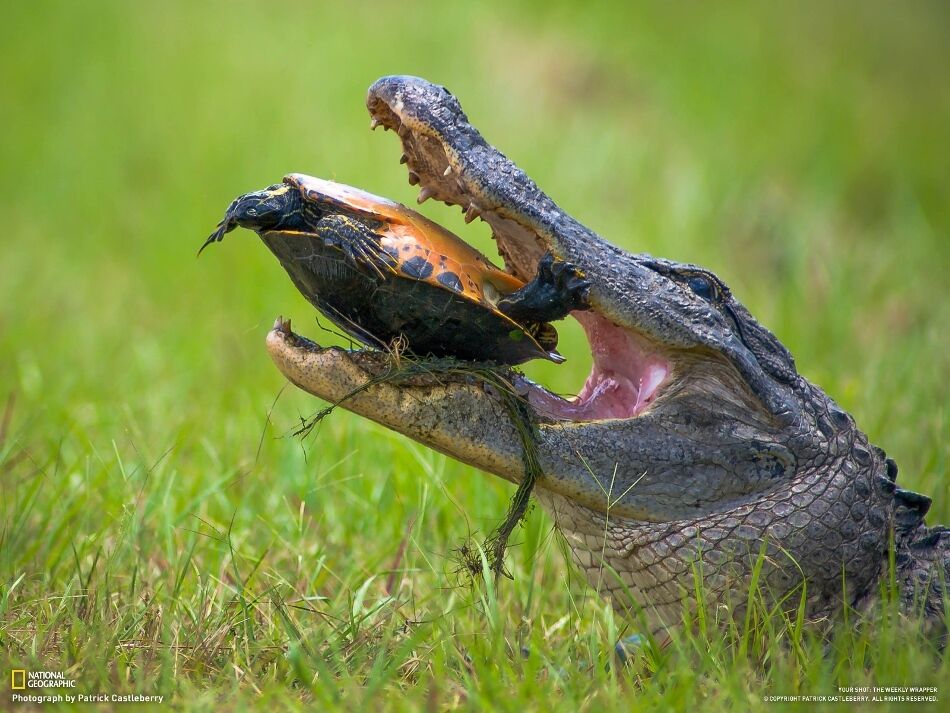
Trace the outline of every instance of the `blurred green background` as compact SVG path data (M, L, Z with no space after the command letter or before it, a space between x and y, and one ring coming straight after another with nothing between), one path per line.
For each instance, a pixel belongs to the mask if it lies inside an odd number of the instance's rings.
M262 592L279 584L286 600L315 595L346 603L369 576L381 575L363 594L374 600L413 518L399 585L417 603L443 599L452 573L445 556L471 530L488 531L504 513L511 488L340 411L304 442L288 435L317 402L283 385L262 344L276 314L289 315L304 334L319 335L311 310L253 235L240 231L196 259L195 252L233 198L297 171L338 180L415 205L394 135L369 132L364 90L381 74L414 73L450 87L476 126L567 210L609 239L627 248L710 266L795 355L801 372L824 387L901 466L901 484L935 495L934 520L950 521L947 484L950 276L950 13L942 2L588 4L548 3L6 2L0 27L0 257L0 398L13 397L0 446L0 576L5 652L12 662L76 663L89 680L114 681L119 660L143 677L148 669L117 654L124 620L133 639L155 605L164 612L151 641L198 636L185 602L207 590L225 617L233 568L256 571ZM513 619L555 618L587 590L567 574L544 515L534 511L515 551L502 611ZM589 363L578 328L562 327L566 366L529 365L526 371L562 392L578 389ZM429 201L422 211L495 256L485 225ZM201 668L180 660L173 689L190 670L200 691L202 671L231 671L210 653ZM72 609L60 616L52 598L78 591L102 617ZM326 639L318 619L296 622L305 633Z

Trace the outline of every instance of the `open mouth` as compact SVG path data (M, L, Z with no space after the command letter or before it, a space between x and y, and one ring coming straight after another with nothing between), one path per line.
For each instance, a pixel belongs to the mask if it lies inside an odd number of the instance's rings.
M646 411L656 399L670 372L669 362L652 349L644 338L615 324L593 312L578 312L573 315L582 325L591 349L593 364L587 379L576 397L567 399L553 393L539 385L529 382L525 394L529 402L539 413L556 420L589 421L593 420L634 418Z
M533 278L540 258L549 248L530 224L530 220L504 209L495 197L498 188L485 184L484 171L477 163L484 158L484 151L495 151L478 136L464 153L455 152L435 128L405 112L401 101L390 102L371 91L367 102L372 118L372 129L381 126L399 135L403 151L401 162L407 165L410 184L420 186L419 202L433 198L449 205L460 206L467 223L478 217L489 225L506 270L525 282ZM616 324L597 312L596 302L589 311L572 313L584 329L592 354L592 370L575 398L564 398L521 376L515 378L515 387L542 416L555 420L586 421L635 418L646 412L659 397L673 370L670 358L645 336ZM516 168L517 175L500 176L500 180L526 181L525 192L538 189ZM461 113L456 130L474 132Z

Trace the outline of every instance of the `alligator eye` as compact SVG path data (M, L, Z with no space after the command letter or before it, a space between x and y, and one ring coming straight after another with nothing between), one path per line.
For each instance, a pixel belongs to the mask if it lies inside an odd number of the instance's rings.
M687 281L687 286L698 296L708 301L712 301L716 295L716 290L711 280L704 276L691 276Z

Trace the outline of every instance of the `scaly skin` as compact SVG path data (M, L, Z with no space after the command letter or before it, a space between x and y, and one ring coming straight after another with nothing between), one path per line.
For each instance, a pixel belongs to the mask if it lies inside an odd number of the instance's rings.
M444 89L413 77L386 77L370 87L367 104L374 123L399 133L413 184L420 183L426 195L463 208L467 220L479 217L490 225L509 270L530 280L544 251L578 266L590 282L590 313L578 314L608 377L621 362L661 364L662 382L647 402L628 413L607 417L569 416L570 408L548 409L551 397L513 372L510 378L538 409L542 471L534 494L571 545L576 562L595 587L657 634L680 622L684 608L696 607L695 575L702 577L705 602L740 612L758 561L764 594L785 609L794 612L804 591L807 615L814 619L832 617L844 602L859 609L872 600L887 569L892 536L899 587L907 605L918 603L929 618L942 617L950 569L950 531L923 525L930 499L895 487L897 466L858 429L850 416L798 373L789 352L739 304L717 277L698 267L625 252L608 243L565 213L470 125L457 100ZM346 401L343 406L453 457L516 483L522 478L521 444L516 432L491 390L470 382L419 379L408 385L379 384ZM296 386L333 403L382 369L380 354L326 349L295 335L281 321L268 336L268 349L277 366Z

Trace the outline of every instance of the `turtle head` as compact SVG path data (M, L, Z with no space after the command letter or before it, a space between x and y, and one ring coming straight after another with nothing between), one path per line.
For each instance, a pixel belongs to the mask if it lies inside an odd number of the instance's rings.
M287 183L270 186L266 189L241 195L231 203L224 217L199 250L199 254L211 243L221 241L227 233L240 226L255 231L280 229L299 212L301 201L300 193Z
M199 250L199 255L209 244L221 241L227 233L239 226L261 233L274 231L288 231L320 234L322 227L321 220L328 216L339 215L360 223L377 226L411 223L415 228L439 232L444 230L397 203L350 186L301 174L294 173L285 177L283 182L259 191L244 194L232 201L224 217Z

